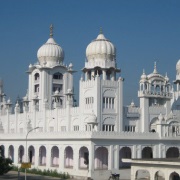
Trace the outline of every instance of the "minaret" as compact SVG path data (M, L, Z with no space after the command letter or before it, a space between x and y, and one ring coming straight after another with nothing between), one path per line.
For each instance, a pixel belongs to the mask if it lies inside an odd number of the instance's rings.
M171 103L173 107L173 109L178 109L179 111L180 107L179 97L180 95L180 61L179 59L176 65L176 78L173 82L176 86L175 91L174 89L172 101Z
M3 100L3 96L5 95L3 91L3 81L4 80L0 79L0 104Z
M180 60L179 60L176 65L176 81L175 79L174 84L176 84L176 91L179 92L180 90Z

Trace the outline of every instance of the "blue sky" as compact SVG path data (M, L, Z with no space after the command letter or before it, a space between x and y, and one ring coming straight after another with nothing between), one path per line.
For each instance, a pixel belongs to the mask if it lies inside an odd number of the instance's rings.
M178 0L123 0L93 0L89 1L85 0L29 0L18 0L14 1L8 0L0 0L0 37L1 41L0 48L0 76L4 81L4 88L6 95L14 101L18 95L22 98L25 94L28 87L28 77L25 72L28 68L29 64L37 62L37 51L40 46L46 42L49 36L49 27L51 23L54 25L54 38L59 45L65 50L65 64L74 63L74 68L78 71L75 75L75 93L78 98L78 85L81 74L81 70L84 66L85 58L85 51L88 44L97 37L100 27L102 27L105 37L112 41L117 50L117 62L118 66L122 71L120 75L125 78L124 87L124 104L129 105L132 99L138 104L137 92L139 87L139 80L143 70L143 67L147 75L153 71L154 62L156 61L158 72L163 75L167 72L171 82L175 79L176 72L175 67L177 62L180 57L180 1Z

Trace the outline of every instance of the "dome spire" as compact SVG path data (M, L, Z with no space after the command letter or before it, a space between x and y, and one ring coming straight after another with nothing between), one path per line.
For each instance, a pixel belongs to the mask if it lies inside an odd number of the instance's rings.
M143 69L143 75L145 75L145 69Z
M100 34L103 34L103 31L101 26L100 29Z
M51 24L50 27L50 38L54 37L53 36L53 24Z
M158 73L157 70L156 66L156 62L154 62L154 69L153 73L157 74Z

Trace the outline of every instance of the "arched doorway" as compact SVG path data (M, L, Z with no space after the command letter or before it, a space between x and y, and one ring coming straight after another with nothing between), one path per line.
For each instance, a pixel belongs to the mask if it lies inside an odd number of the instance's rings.
M18 163L26 162L25 161L25 151L23 146L21 145L20 144L18 151Z
M163 172L161 171L157 171L155 174L155 175L154 179L157 180L165 180L165 176Z
M1 145L0 148L0 157L5 157L4 152L5 152L5 148L4 145Z
M126 163L122 162L122 158L126 158L131 159L131 149L128 147L124 147L120 149L119 154L119 167L130 167L130 163Z
M104 170L108 169L108 151L106 147L98 147L95 151L95 169L106 169Z
M179 156L179 149L176 147L172 147L168 148L168 150L166 152L166 158L178 158Z
M68 168L73 168L73 151L72 147L69 146L65 148L65 167Z
M35 161L35 150L33 146L30 146L28 150L28 152L29 162L33 165Z
M41 146L39 149L39 165L42 166L46 166L46 150L45 146Z
M87 148L88 147L81 147L79 151L79 168L83 169L87 169L89 164L89 152Z
M136 170L135 179L139 180L137 179L143 179L150 180L150 175L149 171L141 169L137 171Z
M170 174L169 180L180 180L180 177L178 173L174 172Z
M51 166L54 167L58 167L59 165L59 150L57 146L53 146L51 150Z
M9 147L8 155L10 159L14 162L14 148L11 144Z
M153 154L152 149L151 147L145 147L144 149L143 147L142 154L142 158L153 158Z

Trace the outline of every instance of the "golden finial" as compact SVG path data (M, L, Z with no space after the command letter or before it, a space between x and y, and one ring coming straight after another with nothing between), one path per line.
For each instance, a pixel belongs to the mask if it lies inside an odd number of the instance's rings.
M100 29L100 34L103 34L103 31L101 26Z
M51 23L50 28L50 38L54 37L53 36L53 25Z

